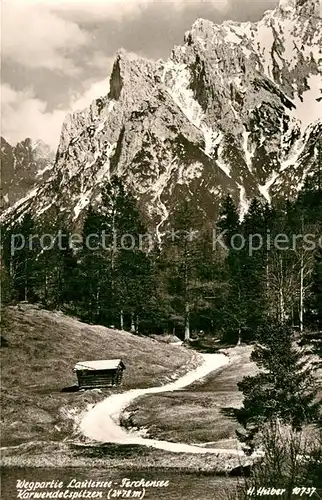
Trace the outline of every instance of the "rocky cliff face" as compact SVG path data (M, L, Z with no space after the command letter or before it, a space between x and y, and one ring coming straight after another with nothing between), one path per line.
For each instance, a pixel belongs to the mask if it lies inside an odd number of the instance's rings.
M41 141L33 142L28 138L12 147L2 136L0 142L1 180L1 208L4 209L15 204L19 200L27 195L33 190L45 182L49 177L49 173L53 166L54 160L54 153L49 146Z
M275 11L268 11L258 23L239 23L228 21L218 25L200 18L185 35L183 44L174 48L168 60L152 62L120 51L117 55L111 75L109 93L93 102L89 108L68 117L64 124L52 176L33 198L14 209L19 213L29 206L37 213L54 208L67 213L76 222L89 202L99 202L101 186L116 172L137 198L151 225L160 229L165 226L169 213L181 197L191 199L202 217L213 220L225 195L230 192L243 213L252 197L257 196L272 201L294 195L306 177L317 168L319 151L322 140L322 27L319 2L315 0L281 0Z

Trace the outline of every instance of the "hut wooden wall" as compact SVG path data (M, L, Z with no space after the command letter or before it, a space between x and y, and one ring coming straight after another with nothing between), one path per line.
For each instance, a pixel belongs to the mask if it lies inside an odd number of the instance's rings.
M77 376L80 389L81 388L104 387L109 387L121 384L122 379L123 371L122 369L116 369L114 370L87 370L77 371Z

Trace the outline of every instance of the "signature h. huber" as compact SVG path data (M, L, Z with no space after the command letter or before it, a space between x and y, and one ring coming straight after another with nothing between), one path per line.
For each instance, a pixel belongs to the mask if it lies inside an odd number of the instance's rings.
M252 487L247 490L247 496L274 496L278 497L283 495L287 492L285 488L263 487ZM304 496L304 494L306 498L312 497L316 492L316 488L312 487L294 487L292 490L292 495L299 496Z

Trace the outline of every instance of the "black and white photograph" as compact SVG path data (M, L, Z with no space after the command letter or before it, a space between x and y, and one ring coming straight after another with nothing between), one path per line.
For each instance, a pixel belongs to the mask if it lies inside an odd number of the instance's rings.
M66 499L225 500L322 500L322 3L318 0L1 0L1 256L0 260L1 390L1 499L6 500Z

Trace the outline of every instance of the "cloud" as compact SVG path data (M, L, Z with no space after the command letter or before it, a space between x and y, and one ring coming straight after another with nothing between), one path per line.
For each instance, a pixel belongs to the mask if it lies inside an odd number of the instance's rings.
M96 52L91 53L85 61L86 66L90 68L94 68L104 70L105 74L110 74L113 65L114 59L113 57L107 57L103 52L99 51L94 51Z
M20 64L28 68L44 68L68 74L75 74L78 70L73 61L72 56L73 51L89 43L90 38L88 34L79 27L77 23L63 18L49 8L46 2L40 2L12 0L5 0L2 5L2 15L5 20L2 24L2 48L3 58Z
M61 110L54 110L51 112L47 112L47 104L42 100L35 98L31 90L16 91L7 84L1 85L2 107L2 132L5 138L12 144L16 144L17 142L29 137L35 140L40 138L53 148L57 148L62 123L65 117L65 111Z
M70 107L71 111L81 110L90 105L94 99L102 96L106 96L109 91L109 79L105 79L99 82L89 83L85 84L86 90L83 94L78 93L77 95L73 95L71 100Z
M47 103L35 97L33 91L29 89L21 91L17 91L7 84L1 85L2 115L2 132L6 140L13 145L29 137L34 140L41 139L54 149L58 146L61 129L64 120L67 114L73 111L80 110L88 106L95 98L106 95L109 90L109 81L107 79L97 82L85 82L85 89L83 94L79 93L71 97L70 105L63 109L55 109L49 112L47 108Z
M57 0L44 0L47 4L52 6L57 12L73 13L73 17L82 22L102 21L103 19L120 20L127 16L135 16L140 14L141 10L154 0Z
M58 13L63 13L69 17L71 15L72 19L83 22L101 21L108 19L118 21L130 16L139 16L143 10L152 4L164 5L168 9L184 9L190 5L196 4L196 0L20 0L32 5L41 5ZM199 0L200 4L212 4L215 9L220 10L225 10L229 4L229 0Z
M45 69L64 74L74 76L80 74L83 69L80 55L82 51L87 52L94 48L99 49L93 37L93 23L102 26L105 22L107 31L105 36L109 44L113 44L113 39L109 40L113 35L117 37L118 31L131 30L132 23L142 23L141 32L149 32L149 21L153 22L153 11L162 16L160 22L171 12L184 19L192 13L196 13L196 17L203 17L203 13L212 13L223 14L240 9L251 10L255 8L248 0L238 0L238 6L235 0L82 0L2 0L3 22L2 42L3 60L13 62L30 69ZM268 0L262 0L259 4L272 3ZM104 64L102 55L100 64ZM112 23L119 27L114 29ZM137 39L142 36L138 32Z

